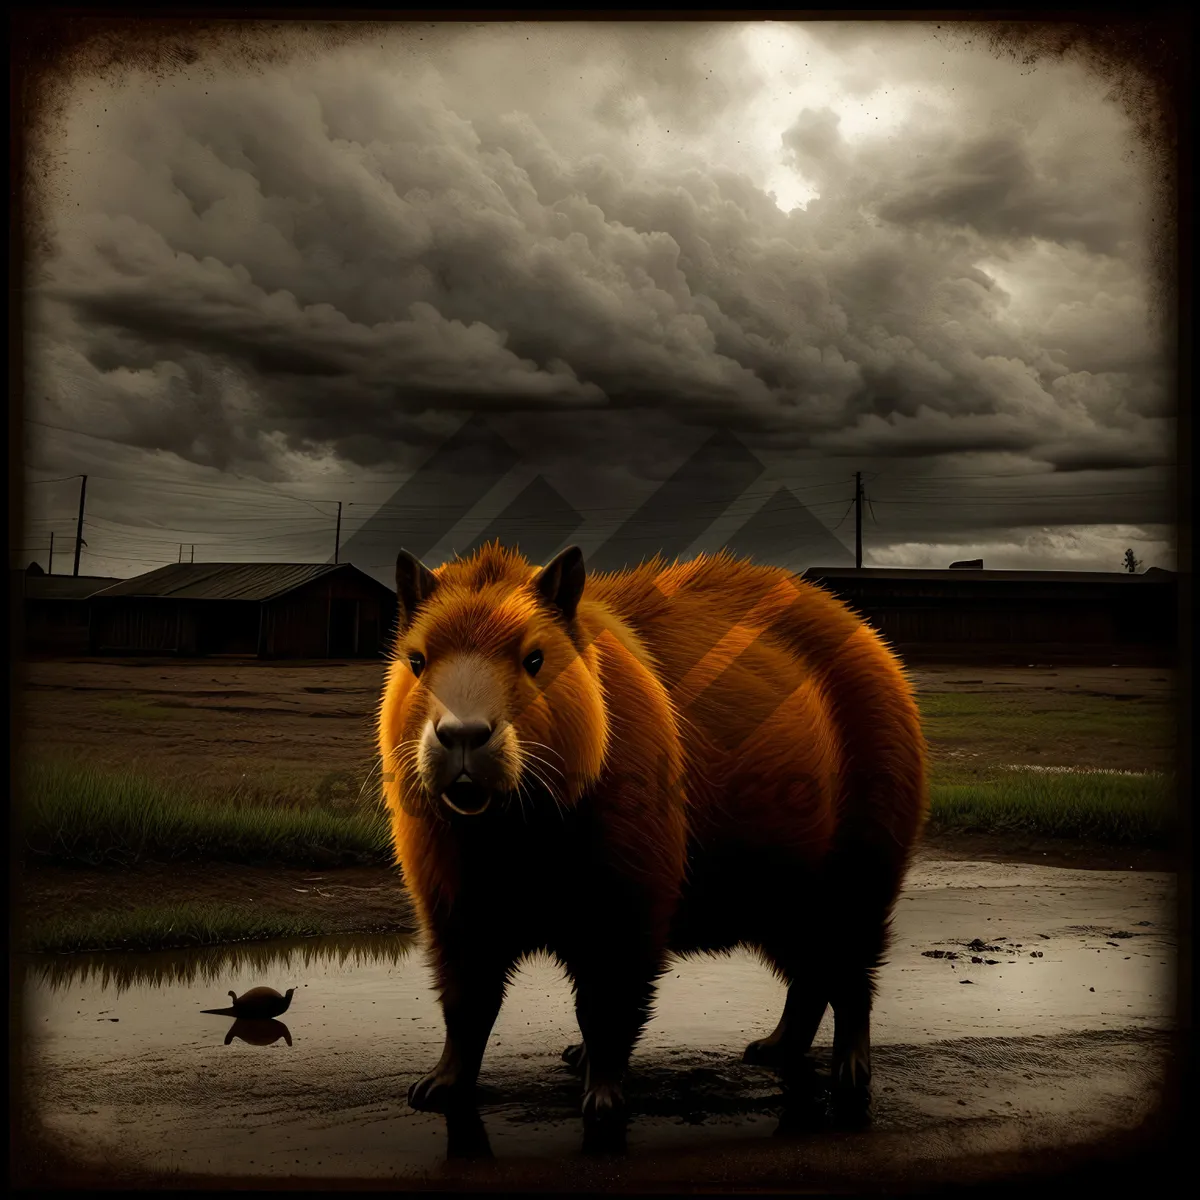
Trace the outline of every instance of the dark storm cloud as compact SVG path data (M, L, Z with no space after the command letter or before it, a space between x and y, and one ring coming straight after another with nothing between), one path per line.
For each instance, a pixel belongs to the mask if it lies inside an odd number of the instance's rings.
M919 100L888 136L866 136L828 107L779 109L769 153L820 191L807 208L783 213L736 155L769 80L734 26L561 26L435 29L421 48L401 35L276 67L225 72L209 61L164 80L133 79L77 102L62 126L52 198L54 254L40 264L31 345L35 394L52 419L204 465L278 472L287 453L373 468L432 454L445 432L423 420L431 410L486 413L529 460L615 485L664 478L708 427L721 427L764 447L844 457L1006 453L1066 470L1160 462L1169 455L1171 401L1148 309L1138 177L1127 164L1127 122L1075 73L1069 87L913 32L816 29L814 36L838 47L828 67L848 97L936 76L957 92L950 112Z
M897 224L938 223L951 226L968 225L985 237L1042 239L1065 244L1076 242L1097 253L1114 253L1122 237L1128 235L1129 180L1116 190L1100 181L1090 188L1063 189L1061 180L1040 172L1019 128L975 136L934 156L926 155L903 177L894 182L875 208L882 219Z

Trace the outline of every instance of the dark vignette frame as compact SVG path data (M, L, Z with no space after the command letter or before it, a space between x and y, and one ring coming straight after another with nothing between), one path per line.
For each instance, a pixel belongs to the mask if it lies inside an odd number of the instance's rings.
M1027 60L1059 57L1071 48L1084 51L1096 71L1112 81L1131 109L1141 137L1163 157L1161 241L1156 247L1162 298L1174 307L1176 337L1178 612L1177 768L1179 849L1177 1034L1159 1113L1141 1129L1105 1144L1023 1159L1007 1177L977 1189L986 1191L1034 1182L1144 1186L1173 1177L1194 1092L1192 1025L1193 817L1191 806L1192 661L1192 453L1193 203L1193 22L1182 6L1140 6L1094 14L1072 10L992 10L918 9L756 10L690 9L661 12L611 9L552 12L537 10L408 10L330 7L174 8L170 17L132 6L61 7L44 5L10 9L9 372L9 545L18 545L23 529L23 296L27 244L37 237L37 214L28 207L24 181L37 170L27 157L33 128L54 113L54 76L135 62L164 74L195 59L190 43L219 41L237 53L239 22L308 20L369 21L603 20L906 19L972 25L996 53ZM39 1138L23 1093L21 996L16 972L9 970L10 1187L254 1189L394 1190L395 1182L344 1180L254 1180L116 1175L86 1170L65 1159ZM10 796L16 797L23 716L22 612L10 595ZM10 805L9 933L22 913L19 804ZM971 1171L923 1181L929 1188L969 1182ZM1131 73L1140 74L1145 85L1136 97L1125 88ZM120 34L121 51L104 44L104 35ZM622 1190L606 1172L604 1190ZM822 1180L806 1180L808 1189L820 1189Z

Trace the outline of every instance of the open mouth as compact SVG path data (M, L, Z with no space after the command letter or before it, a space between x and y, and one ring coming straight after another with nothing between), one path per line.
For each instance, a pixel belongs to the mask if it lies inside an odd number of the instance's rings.
M442 800L451 810L461 815L468 816L478 815L484 812L490 804L491 794L486 788L464 776L452 783L442 794Z

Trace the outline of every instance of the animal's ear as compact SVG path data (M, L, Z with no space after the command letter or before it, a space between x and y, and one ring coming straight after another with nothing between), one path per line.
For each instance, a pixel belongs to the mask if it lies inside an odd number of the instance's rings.
M578 546L571 546L562 551L537 574L535 581L535 590L542 599L559 610L568 621L573 619L586 582L586 574L583 556Z
M398 607L398 624L402 630L409 625L420 606L427 601L437 585L437 577L418 558L406 550L401 548L397 558L396 569L396 584Z

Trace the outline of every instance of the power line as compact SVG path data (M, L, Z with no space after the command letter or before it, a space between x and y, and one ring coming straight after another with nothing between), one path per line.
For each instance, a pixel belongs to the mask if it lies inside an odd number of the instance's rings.
M306 525L314 529L327 529L327 523L315 517L282 517L268 516L264 517L213 517L212 524L227 525L253 524L263 528L291 526L296 525ZM211 527L199 529L194 527L174 526L162 524L143 525L115 522L123 528L155 530L166 532L211 532ZM102 521L106 518L89 517L89 521L95 520ZM44 520L55 519L48 517Z
M1091 493L1032 496L1027 495L967 497L960 494L955 496L955 504L1009 505L1019 503L1034 503L1073 502L1077 500L1103 498L1115 498L1151 500L1156 499L1170 499L1166 494L1154 492L1117 492L1113 493ZM879 503L886 504L929 507L948 497L942 495L902 500L881 498Z
M843 481L838 480L828 483L812 485L805 488L794 488L784 484L771 483L761 490L748 489L730 501L718 500L690 500L687 505L689 511L712 509L726 511L736 504L741 503L751 504L757 500L760 508L763 502L774 497L780 491L796 492L817 490L843 486ZM386 503L378 504L368 501L351 502L347 506L369 507L378 513L388 513L394 511L408 516L414 513L429 514L460 511L457 505L422 504L418 506ZM607 514L632 515L640 510L646 500L632 500L619 505L588 505L587 510L588 515ZM839 501L826 502L805 502L808 508L814 503L838 503Z
M914 482L939 482L943 481L966 482L978 479L1044 479L1053 477L1062 473L1051 471L1030 472L982 473L975 474L914 476ZM1165 463L1136 466L1110 468L1106 470L1143 470L1173 468L1174 464Z
M188 543L203 547L213 547L229 545L255 544L268 541L277 542L304 540L315 543L318 538L326 536L326 529L283 534L275 533L253 536L239 536ZM105 537L106 543L113 538L141 546L163 546L179 545L179 539L168 537L154 537L142 536L135 532L102 529L97 531Z
M140 479L130 479L125 477L95 476L110 482L120 483L128 488L152 488L157 494L162 492L188 497L198 497L216 499L227 497L231 499L248 496L260 499L306 504L315 507L320 504L338 503L332 500L315 500L283 493L249 488L216 482L168 480L153 476L144 476ZM216 489L216 492L205 492L205 488Z

